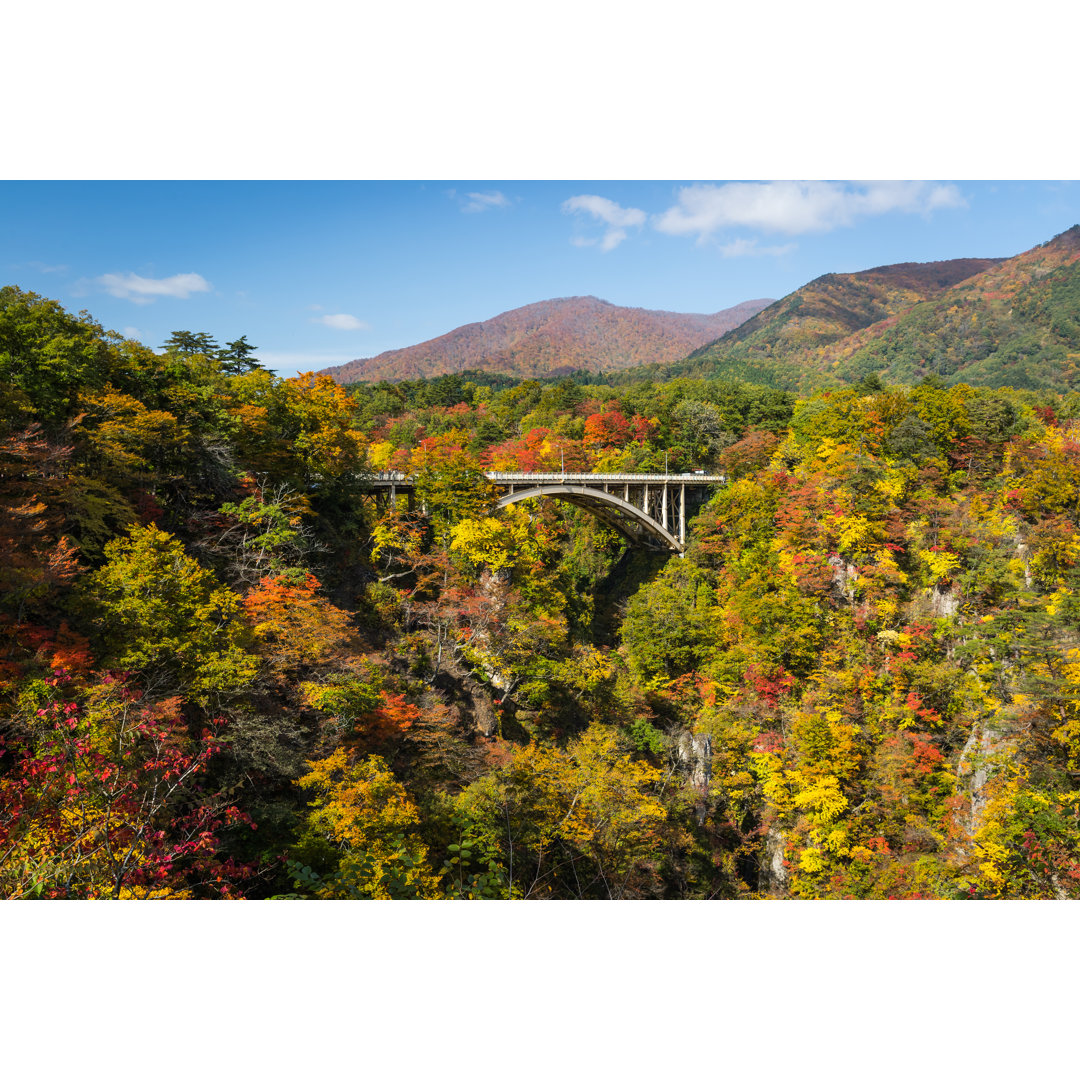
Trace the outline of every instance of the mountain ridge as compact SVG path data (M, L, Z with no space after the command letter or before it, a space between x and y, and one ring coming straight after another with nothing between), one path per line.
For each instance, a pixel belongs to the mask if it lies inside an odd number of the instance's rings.
M693 351L684 360L669 367L671 375L705 375L713 367L731 368L719 373L773 385L778 365L781 369L794 358L815 352L884 320L896 316L919 302L933 297L957 284L1006 260L963 258L931 262L889 264L861 271L820 275L717 339Z
M698 346L714 339L772 303L770 299L749 300L714 313L680 313L654 309L624 307L593 296L573 296L541 301L505 311L487 320L467 323L431 340L321 370L341 383L431 377L469 369L527 377L556 375L574 370L615 371L645 362L674 362Z
M1067 390L1080 389L1080 225L1075 225L1050 239L956 284L936 297L915 305L895 319L867 329L866 336L835 343L821 358L840 378L851 381L872 373L891 381L915 381L929 374L980 385Z
M872 374L891 382L912 383L934 373L949 382L965 381L977 385L1063 390L1080 389L1080 225L1075 225L1040 244L1009 258L948 260L940 263L898 264L847 275L825 274L771 305L739 327L662 370L650 368L622 373L624 378L733 378L801 393L848 384Z

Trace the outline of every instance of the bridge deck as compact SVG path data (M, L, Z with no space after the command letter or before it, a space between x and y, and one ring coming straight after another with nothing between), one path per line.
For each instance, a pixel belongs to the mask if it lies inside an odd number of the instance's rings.
M554 483L586 486L616 483L637 485L650 484L677 484L709 486L726 483L726 476L719 474L689 473L666 474L622 473L575 473L553 472L543 473L501 472L489 471L484 474L495 484ZM413 476L400 472L383 472L374 474L371 482L376 486L407 485L413 482Z

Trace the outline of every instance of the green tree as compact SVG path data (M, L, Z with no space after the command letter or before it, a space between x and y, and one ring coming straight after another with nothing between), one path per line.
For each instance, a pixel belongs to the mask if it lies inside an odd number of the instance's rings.
M212 336L206 333L199 333L183 330L172 331L171 335L165 342L163 348L170 353L189 356L194 355L202 355L211 356L216 353L216 341Z
M11 286L0 289L0 386L16 389L33 408L37 419L49 427L59 426L75 412L77 395L82 389L102 387L112 370L119 366L116 347L107 337L101 326L84 313L79 316L72 316L56 302Z
M652 869L662 849L666 810L655 792L662 775L659 770L626 754L613 729L594 723L564 750L533 744L513 751L509 764L471 784L457 799L457 810L472 823L484 850L499 853L498 861L524 896L616 899L655 895Z
M223 371L229 375L241 375L262 366L252 355L258 348L247 342L245 334L236 340L227 343L217 354L222 364Z
M157 693L183 693L200 702L237 691L251 681L259 662L243 649L238 597L187 555L175 537L152 526L132 527L128 536L105 545L106 564L87 577L86 597L107 649L107 661L116 667L139 672L142 682Z
M714 601L715 587L710 587L706 573L686 560L672 560L657 578L631 597L621 631L621 637L633 672L642 680L659 678L669 680L692 670L708 656L717 636L719 612Z

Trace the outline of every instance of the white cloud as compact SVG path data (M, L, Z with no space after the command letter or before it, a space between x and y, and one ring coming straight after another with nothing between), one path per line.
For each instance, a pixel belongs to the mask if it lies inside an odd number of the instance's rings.
M323 325L334 329L350 331L371 329L369 325L350 314L340 313L336 314L327 314L310 320L311 322Z
M504 208L511 205L510 201L501 191L491 191L489 192L471 192L466 196L469 201L461 208L463 213L476 213L492 208Z
M965 207L967 203L957 185L917 181L846 183L819 181L774 181L761 183L693 184L678 191L676 204L652 219L654 229L672 235L696 235L701 242L723 228L741 227L795 235L811 232L822 232L853 224L857 218L895 212L929 214L932 210Z
M613 201L602 196L590 195L579 195L566 200L562 205L563 213L586 214L608 226L599 242L600 250L611 251L627 238L626 228L642 226L646 220L646 212L635 208L625 208ZM579 246L590 246L598 241L588 239L574 238L571 242Z
M141 336L141 332L136 327L130 326L125 326L122 331L123 336L130 339L139 340Z
M194 293L209 292L212 286L200 275L196 273L179 274L160 279L146 278L133 273L126 274L107 274L95 279L95 283L113 296L141 304L150 303L160 297L169 297L179 299L187 299Z
M47 274L58 273L62 274L67 272L69 268L66 264L53 265L49 265L38 262L33 262L28 265L33 269L42 274Z
M720 245L720 253L725 257L758 256L779 256L790 253L798 246L792 242L784 245L775 245L761 246L756 239L743 237L739 237L728 243Z

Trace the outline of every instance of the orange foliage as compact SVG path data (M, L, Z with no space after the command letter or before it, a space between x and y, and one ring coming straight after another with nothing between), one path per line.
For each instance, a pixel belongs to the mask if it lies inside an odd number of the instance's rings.
M340 658L356 642L348 614L316 594L321 583L308 572L301 581L296 581L286 574L262 578L257 586L242 601L252 633L264 658L277 670L284 673Z

